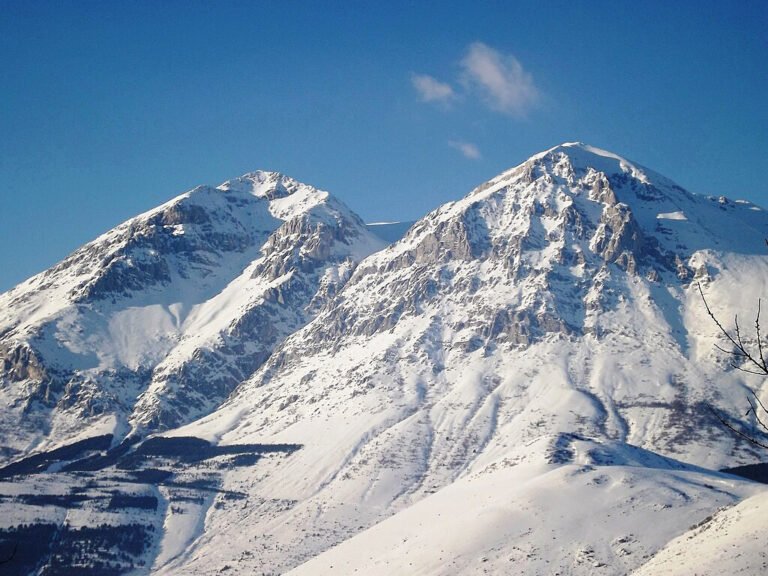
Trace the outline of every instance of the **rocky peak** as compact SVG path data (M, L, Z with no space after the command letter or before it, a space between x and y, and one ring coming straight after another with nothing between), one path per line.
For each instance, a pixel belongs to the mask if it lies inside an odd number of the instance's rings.
M283 338L309 321L348 280L358 261L386 245L366 228L358 216L329 194L276 172L255 171L215 187L199 186L131 219L87 244L56 265L0 297L0 401L4 393L19 395L18 407L37 406L36 418L29 418L27 439L58 421L63 435L81 425L78 419L111 415L146 431L188 421L215 408L238 383L258 367ZM8 422L24 415L18 410Z
M566 171L585 173L591 171L598 171L610 176L614 174L628 174L639 181L644 182L649 182L649 171L635 163L623 157L611 152L579 142L565 143L533 156L528 162L540 165L550 165Z
M295 180L278 172L257 170L257 171L247 173L239 177L225 182L217 187L221 191L232 191L246 193L271 200L287 197L294 193L302 187L307 187Z
M765 213L746 203L723 202L689 193L666 178L616 154L579 143L566 143L541 153L476 188L467 197L440 207L415 224L401 241L363 261L324 322L315 324L319 341L338 339L342 333L369 335L388 331L404 318L430 314L441 315L441 324L446 325L445 302L461 302L463 341L491 347L495 344L527 345L552 335L571 336L592 332L600 314L620 307L616 286L638 281L684 290L695 274L694 255L701 249L721 246L741 252L732 230L739 229L752 238L744 252L760 250ZM388 298L361 306L369 293L389 294Z

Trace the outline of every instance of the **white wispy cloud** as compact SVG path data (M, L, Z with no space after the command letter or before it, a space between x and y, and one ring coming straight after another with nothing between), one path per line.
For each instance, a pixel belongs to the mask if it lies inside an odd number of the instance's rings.
M450 102L455 96L455 92L449 84L442 82L431 76L427 75L414 74L410 75L412 84L418 93L421 99L426 102L436 102L446 104Z
M467 53L460 63L463 73L463 79L468 88L479 90L488 106L496 111L513 116L522 117L539 101L540 95L531 75L513 55L501 53L481 42L474 42L468 48Z
M481 158L482 156L478 146L472 143L460 141L449 141L449 145L453 148L457 150L465 157L469 159L477 160Z

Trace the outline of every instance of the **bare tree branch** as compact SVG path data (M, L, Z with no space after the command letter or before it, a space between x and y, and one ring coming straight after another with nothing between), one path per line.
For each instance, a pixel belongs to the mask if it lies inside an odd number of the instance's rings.
M760 416L757 411L755 404L753 404L752 400L748 398L748 401L750 405L750 411L754 414L755 418L762 428L766 429L768 432L768 428L765 423L761 420ZM749 414L749 411L746 413Z
M727 351L716 345L719 350L734 356L742 357L758 369L757 374L768 376L768 367L762 353L762 347L760 334L758 331L758 344L760 352L757 360L747 348L742 339L738 322L738 317L735 317L735 337L727 330L723 326L712 311L705 297L700 282L697 286L707 312L722 334L732 343L736 350ZM756 323L759 329L759 311L758 314L758 319ZM747 371L740 367L739 370Z
M768 410L763 404L760 400L756 393L753 391L751 391L754 397L754 398L760 406L764 412L768 413Z
M733 333L729 332L720 322L712 311L703 293L703 290L699 282L698 289L708 314L720 331L733 346L732 350L727 350L715 343L715 348L730 356L729 364L735 369L750 374L761 376L768 376L768 369L763 348L760 324L761 300L758 298L758 307L755 322L755 333L757 344L757 355L753 354L743 340L737 316L733 319L735 327ZM758 411L758 405L764 415L768 415L768 409L762 402L754 390L748 388L752 397L747 396L749 408L744 415L744 419L752 413L758 425L768 433L768 425ZM756 436L739 429L729 422L709 405L710 410L720 422L724 426L739 436L760 447L768 449L768 444L757 440ZM738 364L733 358L741 359L742 363Z
M736 428L722 417L718 412L708 405L710 410L714 416L718 419L721 424L736 434L743 438L749 442L762 448L768 449L768 444L760 442L748 434Z

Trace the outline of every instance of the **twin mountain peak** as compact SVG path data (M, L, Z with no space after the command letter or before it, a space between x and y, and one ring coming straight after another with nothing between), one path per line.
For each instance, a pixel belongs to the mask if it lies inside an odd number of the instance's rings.
M0 394L4 399L0 433L6 458L82 436L85 429L111 433L117 438L179 427L205 417L281 376L292 382L292 363L309 357L327 358L362 339L386 338L420 344L408 354L422 355L438 374L457 361L447 350L466 356L529 348L546 342L603 337L615 331L616 317L627 307L644 307L640 293L655 302L658 320L668 324L671 341L685 356L689 351L680 304L694 281L705 283L726 268L730 257L760 255L768 224L766 212L750 203L695 195L655 173L617 155L579 143L566 143L541 153L474 189L464 199L443 205L405 230L368 225L332 195L275 172L256 171L214 187L200 186L122 224L74 252L63 261L0 296ZM419 363L384 355L378 348L368 352L383 370L398 362Z

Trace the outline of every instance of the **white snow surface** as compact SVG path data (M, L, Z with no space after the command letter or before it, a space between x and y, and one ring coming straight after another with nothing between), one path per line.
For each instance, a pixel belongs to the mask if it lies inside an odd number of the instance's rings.
M563 466L502 464L461 479L433 495L318 556L290 572L295 575L346 574L519 574L538 575L563 574L626 574L671 539L689 527L692 518L704 518L713 507L726 506L756 490L749 483L692 470L665 466L659 462L635 462L596 467L583 451L594 447L578 441L576 462Z
M676 211L678 212L665 213L661 213L657 215L657 219L664 220L675 220L682 221L688 219L682 211Z
M633 576L686 576L692 574L703 576L738 575L754 575L768 573L768 551L765 547L765 536L768 529L768 492L764 491L742 501L738 505L719 511L705 519L698 525L673 540L638 570L633 572Z

